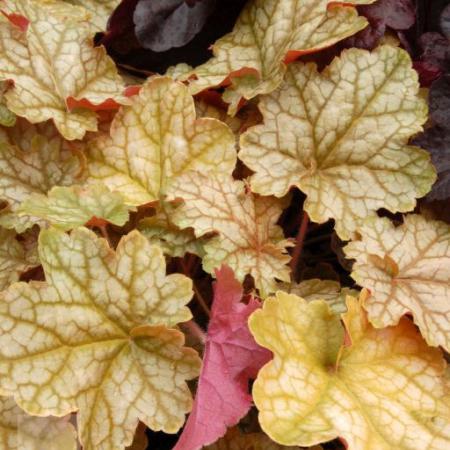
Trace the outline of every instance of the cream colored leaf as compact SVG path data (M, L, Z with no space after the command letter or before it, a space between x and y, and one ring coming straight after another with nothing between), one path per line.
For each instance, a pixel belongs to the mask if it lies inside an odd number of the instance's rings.
M111 190L119 190L129 205L139 205L164 199L165 191L184 173L191 170L209 173L222 172L231 174L236 162L235 140L232 132L226 125L215 119L207 118L196 119L194 101L185 86L166 77L156 77L150 79L141 89L139 95L134 97L131 106L122 107L113 120L110 136L101 136L91 146L88 157L89 182L103 183Z
M204 253L203 245L207 242L208 238L204 237L197 238L191 228L181 229L177 226L173 224L171 219L175 207L168 203L165 203L156 209L155 215L144 219L138 224L138 228L145 237L152 243L159 244L162 248L165 254L174 257L183 257L187 252L202 257Z
M16 233L12 231L4 229L0 227L0 291L5 289L13 282L18 281L20 274L34 266L40 264L32 257L33 249L26 249L16 238Z
M12 398L0 397L0 450L77 450L76 431L66 418L45 417L45 418L29 416L18 407Z
M361 239L348 244L344 249L346 256L355 259L352 276L358 284L369 289L372 295L366 301L364 305L368 313L370 321L377 327L395 325L404 314L411 313L429 345L442 346L450 352L450 226L445 223L426 219L418 215L409 215L404 218L404 224L396 228L386 217L369 220L360 228Z
M259 105L264 117L264 124L252 128L241 136L241 151L238 156L249 168L256 172L251 179L251 188L262 195L284 196L291 186L296 186L308 195L304 206L313 221L322 223L333 217L336 222L336 230L340 237L346 240L354 236L354 232L364 218L375 215L376 209L385 208L393 212L405 212L414 208L417 197L421 197L429 191L436 176L427 152L416 147L407 145L408 139L421 129L427 117L426 103L418 96L417 74L412 68L411 61L405 50L384 45L371 53L363 50L353 49L345 51L320 74L314 64L296 64L289 67L286 81L278 91L261 98Z
M259 94L269 93L277 88L282 81L286 68L285 63L299 55L314 52L330 46L364 28L368 21L363 17L358 16L356 9L352 5L359 3L370 3L374 0L360 1L349 0L345 4L326 0L250 0L243 10L232 32L218 40L213 47L214 56L207 62L184 75L184 80L196 76L190 86L194 94L211 87L232 83L224 97L226 101L231 101L230 112L236 112L241 97L250 99Z
M7 21L0 21L0 79L14 81L14 87L5 94L8 108L16 114L27 118L30 122L35 123L53 119L57 128L64 137L70 140L82 138L86 131L95 131L97 127L97 117L92 108L110 103L119 103L124 104L129 101L122 95L125 87L113 61L109 57L103 47L94 47L86 17L81 9L60 1L14 0L0 5L7 13L25 17L29 22L26 31ZM89 108L77 107L86 103L93 106Z
M347 311L346 304L346 297L349 295L357 297L359 295L358 291L345 287L343 289L337 281L316 279L303 280L297 284L284 283L279 285L280 290L295 295L304 299L309 302L315 300L325 300L329 305L332 311L338 314L341 314Z
M88 21L90 25L91 29L93 33L106 30L107 22L114 9L119 5L121 0L64 0L68 3L85 8L88 13Z
M93 185L86 187L73 185L69 187L54 187L49 191L47 196L40 194L33 194L26 200L22 203L18 209L18 213L39 218L58 228L65 230L72 229L85 224L92 219L99 223L108 222L122 227L128 220L130 210L135 210L135 208L129 206L125 206L123 198L118 192L112 192L102 185Z
M256 311L249 319L250 328L258 343L274 352L274 359L260 371L253 387L253 397L259 412L259 421L264 431L275 441L285 445L313 445L339 437L344 440L349 450L441 450L450 446L450 405L444 372L446 365L440 350L428 347L411 321L403 317L397 326L378 330L370 325L360 303L355 298L347 297L348 312L343 316L349 345L343 346L344 330L337 315L333 314L325 301L307 302L297 296L279 292L276 297L265 300L262 310Z
M82 164L81 156L61 137L53 125L49 122L37 125L32 125L23 120L18 120L15 126L0 133L0 199L8 202L10 208L0 216L0 224L9 228L15 228L20 232L37 222L37 218L25 217L18 217L17 211L21 203L28 199L35 193L46 194L54 186L58 185L65 186L73 184L77 180L81 180Z
M291 446L288 447L280 445L271 440L268 436L263 433L250 433L246 434L241 432L236 427L228 430L226 435L216 443L203 448L206 450L303 450L297 446L293 447ZM308 449L302 449L305 450L323 450L319 445Z
M69 235L55 229L40 231L39 252L47 282L15 283L2 294L0 305L0 388L3 394L14 396L19 406L29 413L43 415L63 415L78 409L79 434L84 450L119 450L131 444L138 419L154 430L174 433L181 427L192 404L191 394L185 381L198 375L200 360L194 350L183 347L184 335L173 328L178 322L190 320L191 314L186 305L192 297L192 281L179 273L166 276L164 255L159 247L152 245L136 230L121 239L114 253L104 240L85 228L77 228Z
M225 264L232 268L238 280L242 281L248 273L254 278L256 287L261 290L262 295L275 291L277 287L275 280L288 281L290 276L289 268L285 265L291 260L285 248L291 244L284 238L282 230L276 223L282 211L284 203L272 197L257 197L246 191L243 182L237 181L228 176L206 176L195 171L178 178L168 191L168 200L182 199L184 203L173 212L172 221L181 228L193 227L197 238L213 231L219 234L204 244L203 268L211 274L213 269Z

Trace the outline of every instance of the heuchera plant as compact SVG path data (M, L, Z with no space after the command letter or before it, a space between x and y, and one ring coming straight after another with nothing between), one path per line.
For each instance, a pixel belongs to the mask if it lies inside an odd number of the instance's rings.
M0 450L120 450L124 449L225 450L442 450L450 448L450 379L446 364L450 347L450 135L449 7L431 12L420 2L384 0L234 0L230 2L205 0L0 0L0 429ZM431 51L425 44L433 40L441 46Z

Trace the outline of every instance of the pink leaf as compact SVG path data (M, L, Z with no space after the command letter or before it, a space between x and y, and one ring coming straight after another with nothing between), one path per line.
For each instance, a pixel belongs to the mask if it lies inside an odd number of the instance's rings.
M173 450L197 450L216 441L226 433L227 428L237 424L250 408L252 399L248 387L249 378L255 378L259 370L271 357L271 353L256 344L248 328L247 322L250 314L261 306L259 301L253 298L246 304L241 302L243 292L240 284L234 277L233 271L224 265L220 270L216 270L217 281L214 286L214 297L204 353L203 364L193 408L180 438Z

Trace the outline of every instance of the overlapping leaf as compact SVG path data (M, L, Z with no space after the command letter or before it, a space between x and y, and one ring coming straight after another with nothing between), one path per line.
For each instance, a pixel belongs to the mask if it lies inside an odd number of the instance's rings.
M350 243L344 249L347 256L356 260L353 269L352 276L360 285L370 289L372 296L367 299L364 305L368 312L370 321L378 328L396 324L403 314L411 313L425 338L430 345L440 345L450 351L450 226L442 222L428 220L418 215L405 216L404 224L396 228L388 219L375 219L369 221L360 228L361 239Z
M46 194L53 186L68 186L80 179L83 165L81 157L59 134L53 125L49 122L37 125L32 125L23 120L19 120L14 127L7 130L0 130L0 198L8 202L8 208L0 217L0 222L3 226L16 229L21 232L38 219L29 217L18 217L17 211L21 203L37 193Z
M249 331L247 321L251 313L260 307L260 302L252 297L247 304L241 302L243 291L241 284L235 279L232 270L227 267L223 267L216 272L217 281L214 287L214 298L205 346L203 365L198 384L194 406L179 440L173 450L198 450L216 441L225 434L227 427L236 425L250 410L252 399L248 392L249 378L255 378L258 371L270 358L270 353L256 344Z
M285 63L302 54L314 52L327 47L363 29L367 24L366 19L358 15L353 5L372 3L372 0L352 0L345 3L333 2L328 0L252 0L247 3L232 32L218 40L213 47L214 56L207 62L186 75L186 79L195 75L195 79L191 84L191 89L195 93L214 86L232 83L225 96L225 100L231 102L230 112L235 112L241 98L250 99L259 94L268 93L276 89L281 82L285 71Z
M16 404L12 398L0 397L0 450L77 450L76 432L73 426L68 422L67 418L57 418L53 417L43 418L29 416L22 411Z
M3 394L14 395L19 405L27 412L38 415L64 415L79 408L78 419L80 439L85 450L117 450L131 444L138 418L152 429L173 433L181 427L192 403L191 395L185 381L198 375L200 361L195 351L183 347L183 334L173 328L178 322L189 320L191 313L185 305L192 296L192 281L180 274L165 276L165 262L161 249L151 245L137 230L122 238L115 253L108 247L107 243L85 228L78 228L69 235L57 230L44 230L40 232L39 251L47 282L15 283L2 294L0 305L0 389Z
M434 170L425 151L407 144L409 137L420 130L427 117L426 103L418 97L417 74L413 71L408 53L398 48L383 45L372 53L355 49L347 50L320 74L314 64L291 64L283 87L270 95L261 98L260 107L264 117L264 124L252 128L241 137L240 159L255 172L251 179L251 187L255 192L266 195L284 196L291 186L298 186L308 197L304 206L312 220L321 223L331 218L335 219L337 232L342 239L349 239L364 217L374 216L377 209L384 208L394 212L412 210L417 198L427 193L435 179Z
M264 301L263 310L257 311L250 318L250 328L258 343L274 352L274 359L260 371L253 387L253 397L259 412L259 420L264 431L275 441L285 445L313 445L339 436L350 450L414 450L418 448L429 450L441 450L450 446L450 410L444 361L440 350L428 348L413 323L403 317L397 326L378 330L371 326L361 305L355 298L349 297L347 302L348 312L343 316L349 346L343 346L344 330L337 315L333 314L324 300L309 303L294 295L278 293L276 297Z
M34 266L39 264L34 254L33 248L28 249L16 239L16 233L10 230L7 230L0 227L0 291L5 289L12 283L18 280L21 273Z
M48 222L58 228L65 230L72 229L85 224L90 221L99 224L109 222L116 225L122 226L127 222L129 215L129 210L134 208L125 205L123 198L118 192L112 192L102 185L92 185L87 187L78 186L62 187L54 187L48 192L48 196L41 194L33 194L19 206L18 212L25 215L37 217Z
M124 85L113 62L107 55L103 47L94 47L86 21L87 17L83 10L64 2L28 0L14 0L5 4L1 2L0 7L11 20L0 20L0 80L12 80L15 86L5 94L8 108L16 114L27 118L30 122L35 123L53 119L58 129L65 138L70 140L82 138L86 131L95 131L97 127L96 113L91 109L110 107L128 100L122 95Z
M254 278L256 287L265 295L277 289L276 279L283 281L289 281L289 269L286 265L290 258L285 248L291 244L284 238L282 230L276 223L283 209L283 202L272 197L258 197L246 191L244 183L225 176L207 176L193 171L178 178L168 191L168 200L182 199L184 203L174 211L172 221L181 228L193 227L197 238L213 231L219 234L204 244L205 255L203 259L203 267L208 273L224 264L232 268L238 280L242 281L248 273Z
M106 30L107 21L114 10L119 4L121 0L63 0L74 5L80 6L86 9L89 15L88 18L89 23L93 32Z
M280 285L280 290L293 294L304 299L309 302L315 300L325 300L329 305L332 311L339 314L343 313L347 310L345 302L347 295L358 296L358 291L347 288L342 288L339 282L328 280L323 280L317 278L313 279L305 280L297 284L289 284L285 283Z
M120 191L128 204L137 205L162 200L167 189L184 173L191 170L208 173L213 172L232 173L236 159L233 134L227 126L216 119L206 118L196 119L194 102L185 86L166 77L157 77L149 80L141 89L139 95L133 98L132 105L120 108L112 123L110 136L101 136L93 143L89 152L89 179L96 183L102 182L112 190Z

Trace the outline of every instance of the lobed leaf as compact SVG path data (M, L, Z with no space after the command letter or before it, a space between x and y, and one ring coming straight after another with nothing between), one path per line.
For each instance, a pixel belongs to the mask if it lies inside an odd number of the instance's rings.
M282 230L276 223L283 209L283 202L272 197L258 197L246 191L243 182L234 180L228 176L208 176L195 172L184 174L176 180L168 191L168 201L181 199L185 202L173 212L172 221L181 228L192 227L197 237L214 232L219 234L204 244L203 269L210 273L224 263L232 268L238 280L242 282L247 274L253 275L256 287L265 295L277 289L276 279L287 282L291 277L287 264L290 259L286 249L291 243L284 239Z
M416 147L407 145L408 139L421 129L427 117L426 103L418 96L417 74L412 68L410 58L404 50L388 46L381 46L372 53L356 49L347 50L320 74L314 64L295 64L290 66L285 83L277 92L261 97L259 106L264 117L264 124L253 127L241 136L241 150L238 157L255 173L250 180L252 190L263 195L284 196L293 185L307 194L305 209L313 221L322 223L331 218L336 221L336 231L341 238L347 240L354 236L355 231L364 218L374 216L377 209L384 208L394 212L405 212L414 208L417 197L423 197L429 190L436 177L427 153Z
M53 187L46 196L42 194L33 194L24 201L18 209L19 214L23 214L39 218L62 230L69 230L85 224L90 221L100 224L108 222L122 227L128 220L130 210L136 209L125 205L121 193L109 191L104 185L91 185L87 187L74 185L69 187Z
M33 415L63 415L77 410L80 439L85 450L117 450L131 444L138 419L154 430L175 433L181 427L192 404L191 394L185 381L198 375L200 363L196 351L183 347L184 335L172 328L179 322L188 320L192 315L186 306L192 295L192 281L181 274L165 275L165 261L160 247L150 245L136 230L121 239L115 252L108 247L107 243L85 228L77 228L69 235L55 229L40 231L39 252L47 282L16 283L2 293L0 307L0 389L2 394L13 395L21 408Z
M120 3L121 0L63 0L68 3L85 8L88 13L88 21L90 25L92 32L102 31L106 30L108 20L110 16L115 9Z
M259 94L266 94L276 89L282 81L286 68L285 63L291 61L300 55L315 52L332 45L364 28L367 24L366 19L358 15L354 5L372 3L373 0L351 0L345 3L333 2L329 0L251 0L247 4L238 19L232 32L219 39L213 46L213 57L208 61L187 74L184 78L196 77L190 84L193 93L224 84L231 84L224 96L225 101L231 102L230 111L234 115L242 97L250 99Z
M89 182L103 183L111 190L120 191L128 204L135 206L164 199L165 192L184 173L191 171L232 173L236 160L235 143L233 134L227 126L216 119L206 118L196 119L194 101L185 86L166 77L154 77L144 84L138 95L133 98L131 105L122 107L116 115L112 123L110 136L102 135L90 147L88 157Z
M70 140L82 138L86 131L95 131L97 127L96 113L91 109L112 107L129 102L122 93L125 88L113 62L106 53L104 47L94 47L90 34L90 28L86 22L87 16L83 9L74 7L68 3L49 0L44 2L35 0L12 0L5 5L1 2L0 7L11 21L0 20L0 80L12 80L15 86L5 94L8 108L17 115L27 118L30 122L35 123L53 119L57 128L64 137ZM22 27L17 26L17 20L12 19L21 17Z
M428 348L413 324L403 317L397 326L378 330L371 326L361 305L364 293L359 301L349 296L347 302L348 311L344 317L347 346L343 346L344 330L337 315L333 314L324 300L309 303L294 295L277 292L277 296L266 300L262 310L256 311L249 319L250 328L258 343L274 352L274 359L260 371L253 387L253 397L259 412L259 421L264 431L275 441L284 445L312 445L340 437L350 450L368 450L415 449L440 450L449 446L450 440L449 404L444 360L440 350Z
M5 450L77 450L76 432L73 426L69 423L68 418L44 417L33 417L26 414L18 407L12 398L8 397L0 397L0 449Z
M396 228L387 218L368 220L360 229L361 239L348 244L344 250L347 256L356 260L351 275L359 285L370 289L372 296L366 299L364 306L367 309L370 321L377 327L384 327L397 324L403 314L411 313L428 343L434 346L440 345L450 351L450 226L442 222L428 220L418 215L409 215L404 218L404 224Z

